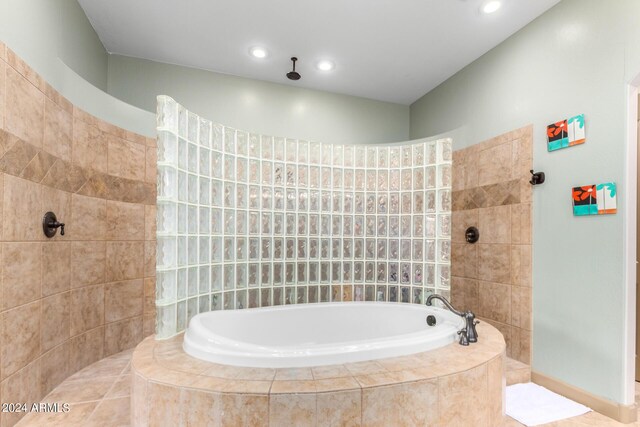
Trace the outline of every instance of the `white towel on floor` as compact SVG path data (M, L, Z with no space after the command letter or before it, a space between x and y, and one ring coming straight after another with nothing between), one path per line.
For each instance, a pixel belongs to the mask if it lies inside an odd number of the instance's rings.
M581 415L591 411L591 409L555 393L543 387L533 383L523 383L509 386L506 389L506 414L529 427L548 423L564 419Z

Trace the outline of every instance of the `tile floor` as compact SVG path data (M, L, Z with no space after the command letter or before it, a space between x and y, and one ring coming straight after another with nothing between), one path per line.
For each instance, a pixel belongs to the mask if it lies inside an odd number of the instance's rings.
M80 426L87 427L91 426L100 427L122 427L130 425L130 364L133 348L101 360L87 367L71 376L59 385L44 398L42 402L65 402L70 404L71 410L66 413L31 413L24 417L17 425L21 427L50 426L71 427Z
M42 402L68 402L72 408L68 413L32 413L23 418L16 426L23 427L57 426L62 427L122 427L130 425L130 361L133 350L128 350L97 362L68 378L44 398ZM581 416L545 425L549 427L593 427L640 426L640 422L628 425L622 424L596 412L592 412ZM517 382L517 378L525 378L528 374L528 366L508 359L507 366L507 377L510 383ZM502 427L522 427L520 423L508 417ZM636 383L636 401L640 399L640 383Z

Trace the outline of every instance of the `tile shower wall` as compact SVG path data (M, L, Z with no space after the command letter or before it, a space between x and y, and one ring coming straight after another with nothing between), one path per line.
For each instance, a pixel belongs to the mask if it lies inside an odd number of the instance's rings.
M528 126L453 153L453 192L452 277L451 294L454 304L472 310L484 320L498 328L505 336L508 356L525 363L530 364L532 316L532 251L532 229L531 216L532 186L528 183L532 166L532 127ZM478 227L481 239L475 244L465 243L465 229L470 226Z
M448 293L450 285L451 221L451 140L425 141L388 146L334 145L252 134L215 124L187 111L168 97L158 97L158 172L157 333L159 338L169 337L183 330L194 314L211 310L236 309L286 304L337 301L394 301L421 303L428 292Z
M0 232L0 272L1 278L0 321L0 397L3 403L36 402L68 376L99 359L133 346L155 330L155 219L156 145L154 140L119 129L79 110L61 96L0 42L0 214L2 221ZM66 226L65 235L47 239L42 232L41 217L51 209ZM0 419L1 426L12 426L23 414L2 412Z

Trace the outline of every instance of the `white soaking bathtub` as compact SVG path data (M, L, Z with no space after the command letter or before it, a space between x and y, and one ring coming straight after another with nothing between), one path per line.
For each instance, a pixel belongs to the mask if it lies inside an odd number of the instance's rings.
M439 348L452 342L457 338L456 334L464 325L463 319L444 309L408 303L347 302L339 303L303 304L241 310L217 311L198 314L192 318L185 333L183 346L186 353L194 357L211 362L236 366L270 368L307 367L355 362L407 355ZM436 316L436 326L429 326L426 321L428 315Z

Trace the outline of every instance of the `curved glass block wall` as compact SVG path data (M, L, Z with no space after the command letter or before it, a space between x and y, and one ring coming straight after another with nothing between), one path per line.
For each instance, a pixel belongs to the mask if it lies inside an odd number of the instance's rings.
M389 145L337 145L252 134L213 123L188 111L169 97L161 96L158 101L157 316L157 338L166 338L184 330L192 315L210 310L237 309L286 304L338 301L379 301L423 303L427 294L435 292L447 294L450 288L452 147L450 139L414 141Z

